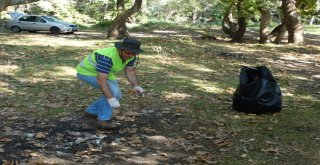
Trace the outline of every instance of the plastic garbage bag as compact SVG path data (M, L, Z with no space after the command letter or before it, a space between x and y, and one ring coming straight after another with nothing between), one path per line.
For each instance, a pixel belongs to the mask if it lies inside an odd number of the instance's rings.
M281 111L282 101L282 96L280 88L278 85L271 72L266 66L253 67L249 67L243 66L240 72L240 81L236 90L233 96L233 108L238 111L248 113L260 114L265 113L272 113Z

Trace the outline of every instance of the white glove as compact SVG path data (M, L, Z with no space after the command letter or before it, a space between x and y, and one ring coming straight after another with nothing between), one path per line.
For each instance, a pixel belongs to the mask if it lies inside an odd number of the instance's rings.
M110 98L112 99L108 99L108 101L109 105L113 108L117 108L121 106L120 105L119 101L115 98Z
M143 88L139 86L136 86L133 88L135 92L136 91L138 94L142 94L144 92Z

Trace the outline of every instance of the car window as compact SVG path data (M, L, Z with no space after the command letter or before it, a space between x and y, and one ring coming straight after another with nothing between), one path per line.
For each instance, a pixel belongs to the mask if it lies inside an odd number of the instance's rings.
M49 16L41 16L43 17L47 20L51 22L54 22L57 21L53 18Z
M28 21L29 17L30 16L24 16L20 18L19 21Z
M46 22L44 19L40 17L36 17L35 20L35 22L39 22L44 23Z
M36 22L36 18L38 17L34 16L25 16L21 18L20 17L19 21L23 21L32 22Z

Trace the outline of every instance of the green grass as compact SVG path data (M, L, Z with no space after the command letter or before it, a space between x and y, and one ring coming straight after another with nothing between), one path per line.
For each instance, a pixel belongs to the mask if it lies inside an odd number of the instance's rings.
M310 76L320 74L315 66L319 65L319 57L313 55L320 53L318 45L296 46L292 47L287 45L236 44L223 41L208 41L188 36L178 38L170 37L150 37L146 36L141 38L145 52L140 55L140 63L138 67L138 73L141 84L147 91L146 96L135 100L128 94L129 88L123 74L120 78L121 85L125 99L121 102L123 111L128 111L133 103L138 105L137 110L141 107L155 108L160 110L172 106L183 106L181 113L194 118L198 124L208 128L205 133L216 137L220 133L225 136L225 141L230 141L231 145L215 153L219 164L316 164L320 162L319 150L320 146L320 129L319 93L314 89L319 89L315 80ZM99 38L87 32L86 36L74 38L63 35L53 37L45 34L22 34L0 33L0 89L1 93L0 102L0 108L14 108L30 115L48 118L62 116L67 113L80 113L97 97L96 90L81 83L75 76L75 67L86 55L99 48L112 45L114 41ZM238 75L242 65L255 66L259 64L267 65L273 72L280 85L283 92L283 112L273 115L249 115L233 111L231 106L232 102L232 95L238 83ZM145 26L134 30L157 30L161 24L151 23ZM180 30L173 24L163 24L160 29L169 29ZM309 61L304 67L295 66L300 60ZM215 121L224 121L224 126L217 127ZM239 52L242 56L236 56Z
M320 34L320 25L305 25L304 27L306 32L311 32L315 33Z
M304 32L311 33L320 34L320 25L304 25ZM261 25L257 24L251 24L247 26L249 27L247 28L252 29L258 31L259 31L259 26ZM270 25L269 27L270 31L277 26L277 25L273 23L275 25Z

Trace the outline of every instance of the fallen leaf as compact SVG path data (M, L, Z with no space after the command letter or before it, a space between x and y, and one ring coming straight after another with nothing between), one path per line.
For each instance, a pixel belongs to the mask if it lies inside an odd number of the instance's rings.
M32 144L37 147L39 148L43 148L47 146L47 144L43 144L36 141L30 141L30 144Z
M266 141L266 144L268 144L272 145L277 144L277 143L270 141Z
M215 145L218 149L219 148L232 145L232 142L228 141L220 140L215 140L214 143L214 147Z
M225 123L222 121L214 121L214 125L215 123L216 125L221 127L225 126Z
M124 160L128 159L127 158L123 156L117 156L117 159Z
M54 109L60 108L64 107L60 104L54 103L49 104L47 105L48 107Z
M130 112L126 112L125 115L128 116L133 116L134 117L140 115L138 114L140 113L136 112L128 111Z
M0 142L8 142L13 140L5 136L0 136Z
M44 139L48 134L49 133L42 132L38 132L35 137L38 139Z
M268 131L272 131L274 129L272 127L268 127L267 129Z
M30 150L24 150L21 154L21 156L26 157L30 156L30 152L31 153L33 152Z
M164 157L168 157L169 156L165 153L159 153L159 155Z
M125 118L124 122L125 121L126 122L132 122L136 120L132 119L134 118L129 117Z
M186 134L189 134L194 136L202 134L198 131L185 131Z
M243 154L239 157L243 158L247 157L247 154Z
M14 117L9 117L8 120L16 120L20 118L17 116L12 116Z
M266 149L261 149L262 152L271 153L271 154L280 155L279 152L279 148L278 147L272 148L274 147Z
M116 118L115 116L116 120L122 121L126 119L124 116L116 116Z
M145 127L143 127L142 130L145 131L145 132L150 134L151 133L156 133L156 130L151 128Z
M29 154L29 156L34 157L39 157L39 154L34 152L33 152Z
M75 154L78 155L83 156L87 155L91 155L92 153L92 151L88 150L84 150L86 151L82 151Z
M213 162L213 160L215 156L215 155L212 154L208 152L204 151L197 151L196 153L196 157L198 161L207 162Z

